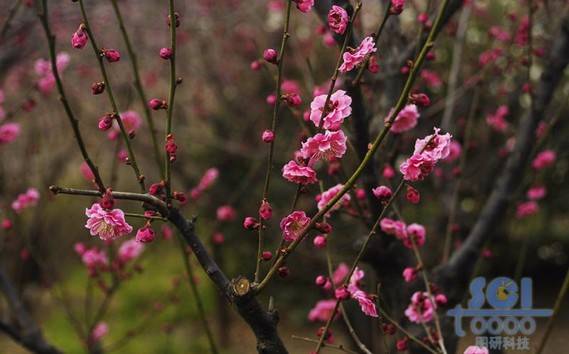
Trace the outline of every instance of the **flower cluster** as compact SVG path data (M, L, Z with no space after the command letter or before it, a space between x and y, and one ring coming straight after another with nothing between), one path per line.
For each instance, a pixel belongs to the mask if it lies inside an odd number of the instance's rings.
M21 213L25 209L31 207L36 206L39 200L40 196L39 191L35 188L28 188L28 190L24 193L19 194L16 199L12 202L11 206L15 213Z
M400 170L405 180L410 181L417 181L422 180L431 173L435 165L439 160L447 158L450 152L451 135L447 133L443 135L439 134L440 129L434 127L435 133L426 137L423 139L417 139L413 155L400 165Z
M387 234L394 235L398 239L402 241L404 246L408 248L413 248L413 243L419 247L423 246L426 240L426 231L424 226L415 223L408 225L401 221L398 221L387 218L383 218L380 222L380 229Z

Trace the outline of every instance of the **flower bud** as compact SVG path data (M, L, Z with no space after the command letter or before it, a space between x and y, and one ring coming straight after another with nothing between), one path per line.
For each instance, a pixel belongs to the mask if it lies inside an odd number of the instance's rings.
M173 50L170 48L161 48L159 54L161 58L167 60L171 58L173 54Z
M165 100L161 100L156 98L151 98L148 103L149 107L153 110L167 109L168 107L167 103Z
M274 133L272 130L265 130L262 134L262 138L263 142L268 143L274 141L275 134Z
M426 94L422 93L414 93L410 95L410 102L417 105L417 106L426 107L430 105L431 104L431 100L430 99Z
M261 257L263 261L268 261L272 259L272 252L270 251L263 251Z
M102 49L102 53L109 63L116 62L117 62L120 60L121 56L119 51L114 49Z
M106 115L100 118L98 124L98 126L99 130L104 131L105 131L111 128L112 126L113 120L112 115L108 114L106 114Z
M388 187L383 185L373 189L372 191L375 197L379 199L381 201L386 201L390 199L392 195L392 190Z
M335 298L340 301L345 300L349 298L350 294L346 287L343 286L338 288L335 291Z
M262 220L269 220L272 216L272 208L269 202L265 200L263 200L259 209L259 215Z
M326 284L327 280L328 279L325 276L321 275L318 276L317 276L315 280L315 284L320 287L324 286Z
M96 82L91 85L91 90L93 95L97 95L103 93L105 89L105 83L103 82Z
M271 48L264 50L263 55L264 60L265 60L270 63L275 64L277 64L278 60L278 55L276 50Z
M77 49L79 49L83 48L86 44L88 40L88 35L85 29L85 28L84 24L81 24L77 30L77 31L73 33L71 41L72 46Z
M149 224L148 224L142 228L139 229L136 234L136 241L143 243L149 243L153 241L155 237L155 233L153 229L151 228Z
M321 249L325 247L326 247L327 241L327 237L326 239L325 235L319 235L314 238L313 243L316 248Z
M243 222L243 227L247 230L254 230L258 228L259 227L259 223L255 218L248 216L250 217L246 217Z

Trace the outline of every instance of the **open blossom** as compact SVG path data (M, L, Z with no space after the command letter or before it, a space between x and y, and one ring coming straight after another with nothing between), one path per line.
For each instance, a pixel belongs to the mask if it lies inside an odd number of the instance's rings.
M372 37L368 35L355 50L351 52L349 51L343 53L343 62L339 68L339 72L347 72L353 70L357 66L364 62L369 54L376 52L377 48L375 47L375 43Z
M489 352L488 348L484 347L474 346L471 346L467 347L463 354L489 354Z
M399 113L393 122L390 131L394 133L402 133L409 130L413 129L417 124L419 116L418 108L415 104L411 104L405 106ZM385 118L386 123L390 119L392 112Z
M118 260L123 264L127 263L138 258L145 248L144 244L133 239L131 239L123 243L122 243L118 250Z
M327 107L324 107L326 102L327 95L320 95L315 97L310 106L311 110L310 115L310 119L318 128L320 125L320 119L324 111L325 112L324 119L322 126L324 129L331 130L339 130L345 118L349 116L352 112L351 105L352 101L351 97L347 95L345 91L341 90L338 90L332 94Z
M334 272L332 276L332 280L334 285L337 286L341 285L344 280L349 273L350 269L347 264L342 262L338 266Z
M500 105L494 114L490 114L486 117L486 121L489 126L494 130L498 132L503 133L507 131L509 125L505 118L509 113L509 108L505 105Z
M429 298L428 292L422 292L418 291L413 294L411 298L411 302L408 307L405 311L405 314L410 321L416 323L425 323L431 321L433 317L436 306Z
M452 137L449 133L443 135L439 134L440 128L434 128L435 133L424 138L416 140L414 154L421 154L427 156L436 161L443 159L449 156L450 150L450 145Z
M378 313L375 305L375 301L371 297L369 294L360 289L354 288L350 293L351 297L358 302L363 313L371 317L378 317Z
M325 191L317 196L318 203L317 204L318 210L322 210L340 191L343 187L342 183L337 185ZM341 206L349 203L352 197L346 192L335 205L331 208L327 214L328 216L333 211L338 210Z
M532 167L537 170L543 169L551 166L555 163L556 157L556 153L552 150L544 150L537 155L532 162Z
M327 131L323 134L319 133L309 138L304 142L302 143L302 147L300 150L300 156L305 159L309 160L309 165L320 159L324 159L329 161L335 158L342 158L346 151L346 144L347 138L341 129L337 131Z
M328 25L331 30L338 34L344 34L348 24L349 18L348 14L345 9L337 5L333 5L328 14Z
M112 240L122 236L128 234L133 230L132 226L127 223L124 217L124 212L119 209L107 210L103 209L99 203L95 203L88 209L86 209L86 215L88 219L85 227L89 229L92 236L98 236L103 240Z
M11 206L13 210L17 213L21 212L25 209L31 207L36 206L39 200L40 195L37 189L32 187L33 188L28 188L28 190L24 193L19 194L16 199L12 202Z
M318 321L322 322L326 322L332 315L336 304L336 299L330 299L328 300L322 300L317 302L314 308L311 309L308 315L308 319L313 322Z
M314 0L292 0L296 3L296 7L302 12L305 13L309 12L314 5Z
M400 170L403 175L405 180L410 181L416 181L423 180L427 175L431 173L435 164L435 161L429 157L422 154L415 154L400 165Z
M283 177L289 181L294 183L301 184L311 184L317 181L316 173L311 167L299 165L296 161L292 160L283 166L282 173Z
M2 125L0 125L0 145L7 144L12 142L17 139L17 138L20 134L21 130L20 125L21 124L12 122L10 123L6 123Z
M401 221L397 220L398 221L387 218L383 218L380 222L380 227L382 231L388 234L396 236L399 239L403 239L407 237L407 228L405 223Z
M303 230L310 222L310 218L306 215L304 211L295 211L290 214L282 219L280 223L280 227L282 231L283 237L285 241L294 241L300 234Z
M425 227L419 224L414 223L407 226L406 233L407 236L403 239L403 243L405 247L409 248L413 248L413 242L418 248L424 245L426 237L426 232Z

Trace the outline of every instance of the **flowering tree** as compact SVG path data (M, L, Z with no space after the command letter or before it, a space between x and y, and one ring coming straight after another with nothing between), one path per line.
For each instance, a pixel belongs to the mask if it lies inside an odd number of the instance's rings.
M121 347L102 345L108 331L109 306L125 282L140 275L139 261L149 244L178 238L184 267L211 353L218 353L218 343L207 319L193 268L196 261L227 304L233 307L255 336L258 353L287 353L287 344L279 332L278 290L304 258L311 258L316 274L313 287L300 292L321 292L322 296L311 309L304 309L310 321L321 323L316 335L292 337L314 345L313 354L326 348L365 353L395 350L413 352L456 353L459 340L445 311L463 301L481 258L491 256L489 248L513 201L517 202L514 219L520 222L537 213L548 189L542 181L557 159L556 151L545 147L563 109L563 74L569 60L569 18L555 19L536 34L533 27L551 11L566 11L566 4L527 0L512 12L510 22L487 26L487 8L475 1L441 0L424 5L397 0L375 2L310 0L268 1L268 11L282 26L279 44L259 51L246 30L235 28L243 47L256 54L246 78L257 77L266 84L262 100L249 80L239 80L251 102L233 102L223 88L226 76L237 76L246 62L227 54L213 56L208 78L197 70L183 70L187 58L179 48L188 40L182 4L169 0L165 20L155 27L169 38L154 53L168 68L164 86L154 87L142 72L138 40L126 26L120 8L127 5L110 0L112 15L103 19L117 23L121 36L110 39L96 22L99 7L82 0L68 7L74 13L72 34L59 29L62 14L48 8L47 0L38 0L25 11L36 10L47 46L46 58L34 61L36 98L27 97L21 109L33 113L37 100L46 101L57 95L61 106L50 126L63 130L63 117L68 121L62 141L73 142L83 161L77 170L90 185L88 189L54 185L62 173L55 161L70 161L68 146L62 152L45 142L51 164L40 172L53 195L81 200L89 235L75 237L74 250L86 269L90 284L103 294L100 306L89 304L94 289L87 290L85 319L79 319L63 295L60 300L87 352L98 353ZM14 319L0 324L0 329L23 346L37 353L57 353L61 351L48 342L7 274L0 269L0 284ZM234 139L251 148L242 155L261 150L264 156L242 157L235 171L254 165L241 187L228 187L221 204L207 197L228 169L212 166L213 149L204 139L231 150ZM27 208L39 210L28 226L33 236L41 226L43 191L18 185L20 192L9 203L3 199L2 227L8 234L16 225L20 234ZM79 119L83 109L65 72L79 54L90 82L79 81L96 102L97 121ZM220 250L228 234L255 234L256 246L240 249L239 266L233 277L223 265ZM18 111L7 112L0 106L0 147L22 140ZM211 207L214 203L215 220L210 245L199 235L205 232L192 214ZM188 128L187 114L201 116L210 102L220 109L210 115L234 114L238 124L221 117ZM474 26L487 38L473 59L464 55L468 26ZM39 268L47 268L41 241L33 238L19 258L33 258ZM175 296L176 281L165 302L148 313L149 320L166 306L180 306ZM475 212L465 213L459 201L477 191ZM8 15L0 39L6 36L22 2L17 0ZM190 144L200 146L206 165L184 152ZM121 76L114 68L119 65L133 83L127 100ZM195 79L193 110L188 112L185 89ZM102 168L95 150L112 154L110 169ZM339 344L334 336L343 325L352 342ZM197 9L212 17L217 5L204 2ZM208 35L192 49L212 50ZM469 346L464 353L489 353L487 348ZM497 167L485 161L490 154L501 156ZM386 348L374 346L373 336L383 336ZM239 8L240 1L224 1L220 6ZM538 349L542 351L551 327L552 319ZM240 215L244 218L239 228L229 228ZM311 37L302 33L305 27L317 29ZM240 210L233 206L238 199L247 199ZM371 31L363 16L375 19ZM506 99L492 97L498 91L510 96ZM566 281L557 298L562 299L568 286ZM254 123L244 130L245 116ZM138 110L124 103L131 98ZM56 33L72 38L60 41ZM164 4L151 4L164 12ZM486 184L478 190L469 185ZM219 93L208 100L209 91ZM265 112L263 99L272 112ZM258 179L257 170L266 172Z

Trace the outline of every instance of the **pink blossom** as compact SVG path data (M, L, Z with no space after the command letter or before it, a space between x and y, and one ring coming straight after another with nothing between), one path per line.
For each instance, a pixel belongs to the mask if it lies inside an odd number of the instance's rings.
M12 142L15 141L20 134L21 130L20 125L21 124L12 122L13 123L6 123L2 125L0 125L0 145L7 144Z
M283 237L285 241L294 241L300 234L309 223L310 223L311 219L306 215L304 211L295 211L290 214L282 219L280 223L280 229L281 227Z
M292 160L282 167L282 174L285 179L291 182L299 184L309 184L316 183L317 181L316 173L311 167L299 165L296 161Z
M88 36L87 32L86 32L83 24L81 24L77 30L77 31L73 33L71 41L73 48L79 49L83 48L86 44L88 40Z
M409 185L407 187L406 195L405 193L406 200L413 204L418 204L420 201L421 196L420 195L419 191L413 187Z
M378 317L377 309L376 308L375 303L367 293L361 290L353 287L350 293L352 298L358 302L363 313L371 317Z
M405 0L391 0L390 13L394 15L398 15L399 14L403 11L405 3Z
M399 239L405 239L407 236L407 227L405 223L401 221L397 221L387 218L383 218L380 222L380 227L382 231L388 234L396 236Z
M313 240L313 244L316 248L321 249L327 246L327 239L325 235L317 235Z
M137 230L136 236L135 238L137 242L144 243L149 243L155 240L155 233L151 226L147 225Z
M268 201L264 200L263 200L259 209L259 215L262 220L267 220L271 219L272 215L272 209L271 205Z
M486 121L489 126L494 130L498 132L502 133L506 132L509 126L508 122L504 118L509 114L509 110L507 106L503 105L499 106L495 113L490 114L486 117Z
M90 209L86 209L86 215L88 219L85 227L89 229L92 236L98 236L103 240L112 240L132 232L132 227L125 220L123 211L119 209L107 210L103 209L99 203L94 203Z
M511 38L509 32L498 26L491 26L488 32L490 36L494 38L498 41L505 42L509 41Z
M335 286L339 286L344 280L350 271L350 269L347 264L342 262L338 266L334 272L332 276L332 280Z
M418 248L424 245L426 238L426 232L425 227L419 224L414 223L409 225L408 224L406 231L407 237L404 238L403 241L404 246L408 248L413 248L413 241Z
M411 302L407 309L405 310L405 314L410 321L416 323L425 323L431 321L433 317L434 312L436 309L436 304L432 303L427 292L422 292L418 291L413 294L411 298Z
M545 150L543 151L542 151L536 156L532 162L532 167L537 170L543 169L552 166L555 162L556 158L556 154L555 151L551 150Z
M425 156L435 161L447 158L450 152L450 145L452 137L449 133L443 135L439 134L440 128L434 128L435 133L424 138L416 140L414 154L420 154Z
M309 160L309 165L312 165L316 161L320 159L324 159L329 161L335 158L342 158L346 151L346 144L347 138L341 129L337 131L325 131L325 134L319 133L309 138L304 142L302 143L302 147L300 151L300 156L305 159Z
M392 166L385 164L383 169L382 174L384 178L388 179L388 180L393 178L395 176L395 172Z
M503 51L502 48L497 47L499 48L493 48L482 52L479 56L479 62L480 66L485 66L496 61L497 60L503 55Z
M235 220L236 216L236 212L234 208L232 206L228 205L223 205L218 208L216 212L217 218L220 221L230 221Z
M328 25L331 30L338 34L344 34L348 24L349 18L348 14L345 9L334 4L328 13Z
M445 158L445 162L450 162L454 161L459 158L462 151L462 147L460 143L454 140L450 142L449 149L449 155Z
M390 199L392 195L392 191L389 187L382 185L372 189L372 193L373 193L375 197L383 201L389 200Z
M360 45L352 52L346 51L343 55L343 62L339 68L340 72L347 72L352 70L366 60L367 56L377 51L374 40L371 36L367 36L369 37L364 38Z
M109 262L108 258L105 252L94 247L94 248L83 250L81 257L82 262L87 268L90 274L94 274L105 269L108 266Z
M528 199L533 200L539 200L545 197L546 193L546 187L542 186L537 185L539 186L534 186L530 188L527 192L527 195Z
M121 119L127 134L131 135L135 133L142 124L142 120L139 114L135 111L130 110L121 113L120 116ZM115 122L113 125L113 129L117 132L121 132L118 123Z
M435 162L432 158L422 154L415 154L400 165L400 170L403 175L405 180L410 181L416 181L423 180L433 169Z
M317 196L318 203L317 204L318 210L321 210L330 202L336 197L343 187L342 183L337 185L325 191ZM343 206L349 204L351 197L348 193L345 193L334 205L328 212L327 215L329 217L331 212L337 210Z
M17 213L21 213L25 209L31 207L36 206L39 200L40 196L39 191L35 188L31 187L24 193L19 194L16 199L12 202L11 206L13 210Z
M314 0L293 0L296 4L296 6L301 12L306 13L310 11L314 5Z
M484 347L474 346L471 346L467 347L463 354L489 354L489 352L488 348Z
M324 107L326 102L327 95L320 95L315 97L310 106L311 110L310 115L310 119L318 128L320 125L320 119L324 111L325 113L324 120L322 127L329 130L339 130L345 118L349 116L352 112L351 105L352 101L351 97L347 95L345 91L341 90L338 90L332 94L327 107Z
M95 177L91 169L88 164L84 161L83 161L80 166L80 171L85 180L89 181L93 181Z
M420 76L425 83L425 85L431 88L435 89L441 87L443 82L439 75L435 72L430 70L424 69L420 72Z
M516 216L518 219L522 219L529 216L536 214L539 212L539 206L536 202L532 200L532 201L523 202L518 204L516 211Z
M419 113L416 104L409 104L404 107L399 113L393 122L390 131L394 133L402 133L409 130L413 129L416 125L419 117ZM393 109L385 120L386 124L390 120L393 111Z
M308 315L308 319L313 322L318 321L322 322L326 322L332 315L336 304L336 299L330 299L328 300L322 300L317 302L314 308L311 309Z
M408 267L404 269L402 275L405 281L405 282L409 283L416 279L417 275L417 271L415 268L411 267Z
M219 170L213 166L212 168L208 169L201 178L197 186L193 188L191 192L190 191L190 196L195 200L207 189L216 181L219 175Z
M167 60L171 58L172 57L174 53L172 49L170 48L164 47L162 48L161 48L159 52L159 56L163 59Z
M96 342L100 341L103 337L107 335L109 330L108 326L106 322L99 322L93 329L91 335L91 340L95 342Z
M133 239L128 240L122 243L118 250L118 259L123 265L139 257L145 248L144 244Z

